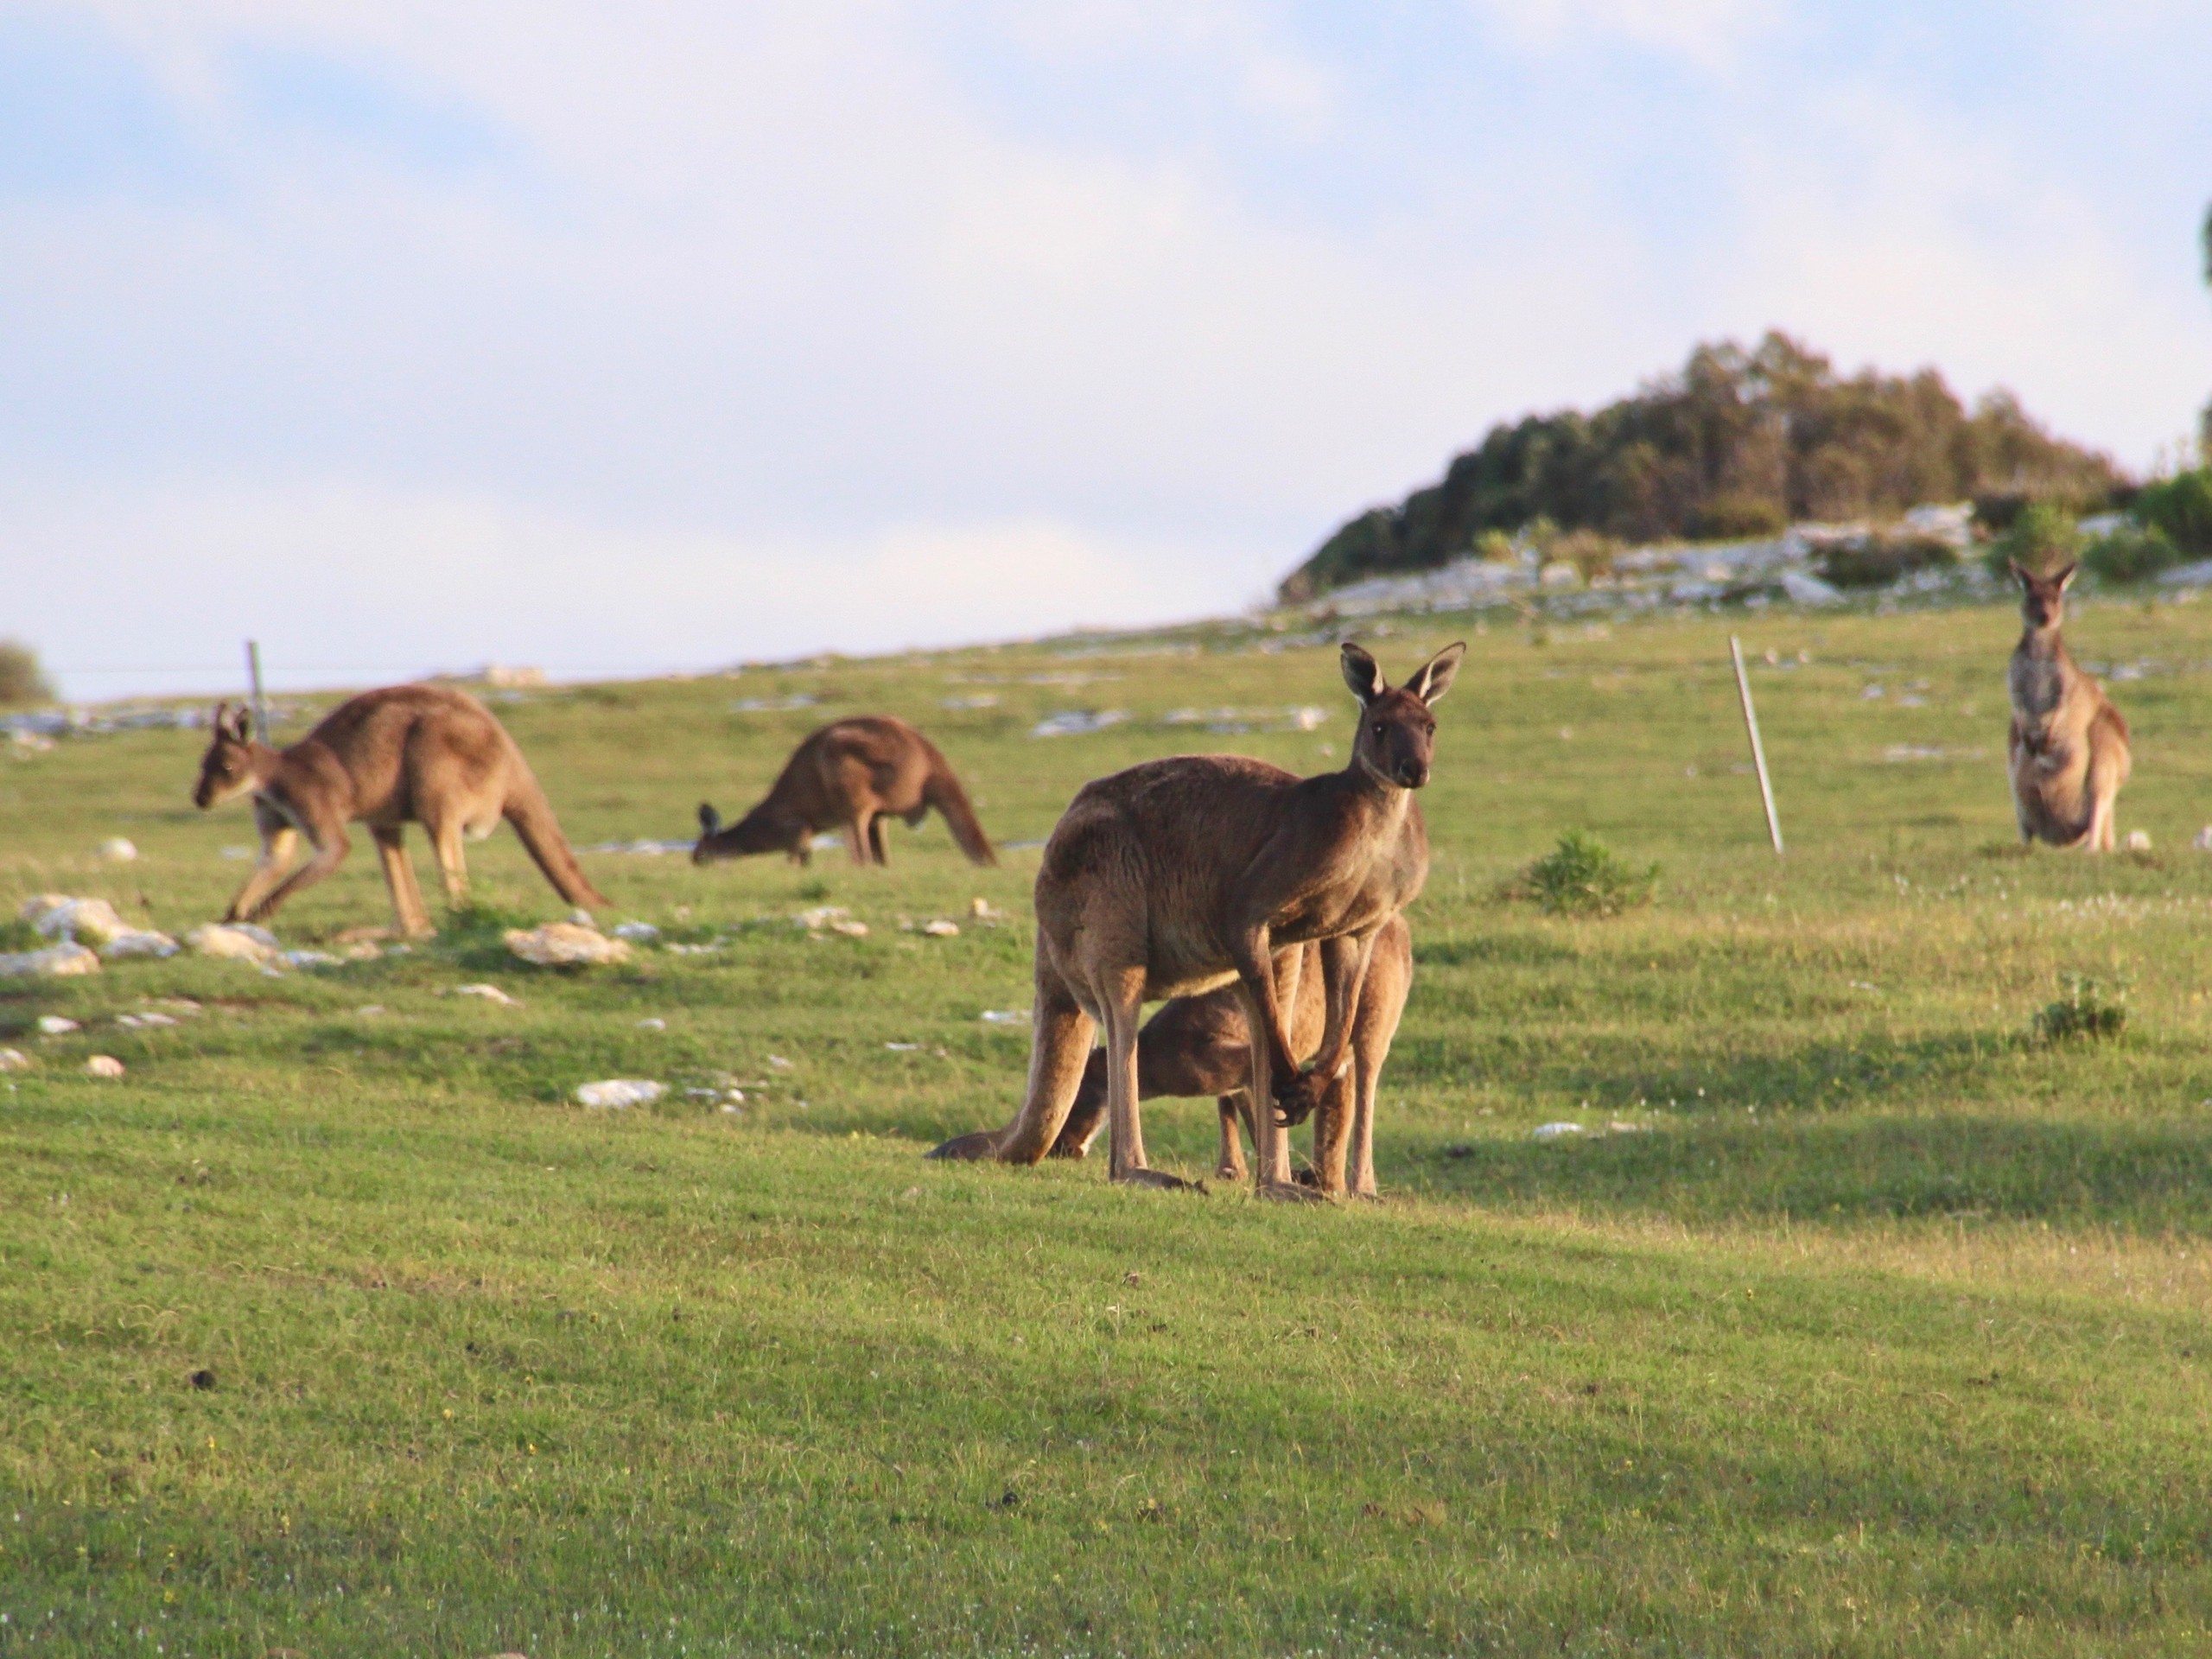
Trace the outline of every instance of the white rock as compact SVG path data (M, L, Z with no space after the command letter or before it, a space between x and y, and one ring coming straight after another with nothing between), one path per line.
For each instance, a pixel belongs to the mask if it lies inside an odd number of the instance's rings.
M550 923L534 930L509 930L503 937L508 950L521 960L542 966L594 965L626 963L632 955L630 944L625 940L610 938L588 925L572 922Z
M111 1080L119 1078L125 1075L125 1067L118 1058L106 1055L93 1055L86 1060L83 1068L86 1074L93 1077Z
M2198 831L2193 843L2196 849L2202 851L2212 851L2212 824L2208 824Z
M66 943L32 952L0 954L0 977L18 976L73 976L99 972L101 960L92 950L74 943Z
M982 1012L979 1017L983 1023L1012 1025L1027 1023L1032 1017L1029 1010L1001 1010L988 1009Z
M1130 716L1126 710L1108 709L1097 711L1069 711L1049 716L1032 728L1032 738L1048 738L1097 732L1128 721Z
M2128 832L2125 841L2125 849L2133 852L2147 852L2152 850L2152 841L2147 831L2138 830Z
M0 1072L24 1071L30 1069L32 1063L28 1056L18 1050L11 1048L0 1048Z
M512 1007L523 1006L520 1002L495 985L486 982L476 982L456 987L454 995L485 999L502 1007Z
M942 938L958 937L960 930L957 925L947 919L937 918L927 923L919 930L927 936Z
M794 1063L786 1058L772 1053L767 1057L770 1066L777 1070L791 1070Z
M61 1035L81 1029L79 1022L64 1016L49 1014L39 1017L37 1027L43 1035Z
M667 1028L667 1023L664 1019L658 1017L649 1017L637 1021L638 1027L641 1029L664 1033Z
M1532 1132L1532 1137L1538 1140L1550 1140L1580 1135L1585 1132L1582 1125L1574 1122L1559 1121L1546 1123L1536 1127Z
M19 912L21 918L29 922L42 937L51 938L73 938L97 947L134 931L105 899L46 893L28 899Z
M344 958L326 951L312 949L296 949L282 952L283 959L288 966L301 968L340 965Z
M660 930L655 925L645 922L632 920L620 924L613 931L613 937L620 939L641 943L651 943L660 938Z
M622 1109L635 1105L648 1104L660 1098L665 1092L665 1085L657 1081L639 1079L609 1079L580 1085L575 1094L579 1103L588 1108L612 1109Z
M96 856L105 861L127 862L136 861L140 855L135 844L126 838L118 836L110 838L101 842L96 850Z
M207 924L188 931L184 943L199 954L216 959L244 961L266 966L278 961L281 954L273 936L267 930L245 924Z
M143 957L163 958L175 955L180 948L175 939L159 931L134 929L119 935L101 947L101 953L110 960Z

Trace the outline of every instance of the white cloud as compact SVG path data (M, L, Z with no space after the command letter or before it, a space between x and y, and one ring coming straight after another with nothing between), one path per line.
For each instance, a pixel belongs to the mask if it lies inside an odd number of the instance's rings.
M1212 613L1238 601L1185 546L1112 543L1050 518L891 525L852 540L787 542L582 521L480 497L378 492L346 483L257 489L170 486L131 493L19 486L0 492L0 576L20 595L35 582L43 654L71 697L234 689L243 639L259 639L273 683L286 687L371 683L496 661L535 663L566 677L614 676L838 650L878 650L1014 637L1084 621L1128 625Z
M1478 12L1497 20L1511 38L1526 47L1557 53L1595 41L1618 41L1677 56L1707 70L1734 67L1745 48L1778 25L1783 17L1783 0L1473 0Z

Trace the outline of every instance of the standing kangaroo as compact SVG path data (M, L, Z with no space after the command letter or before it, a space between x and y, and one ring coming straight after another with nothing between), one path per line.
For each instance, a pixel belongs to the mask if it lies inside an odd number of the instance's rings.
M1205 994L1168 1001L1141 1029L1138 1044L1138 1097L1217 1096L1221 1146L1215 1173L1241 1182L1247 1173L1238 1128L1257 1138L1250 1097L1249 1029L1237 988L1229 985ZM1323 1194L1378 1197L1373 1166L1372 1136L1377 1082L1410 989L1413 966L1410 931L1402 914L1392 918L1378 934L1351 1027L1353 1063L1314 1114L1313 1177ZM1071 1109L1049 1154L1057 1158L1084 1158L1105 1122L1108 1078L1105 1052L1092 1050ZM1325 1030L1324 986L1318 945L1301 945L1300 976L1291 1019L1293 1044L1299 1056L1309 1058L1319 1046Z
M2033 575L2014 561L2011 570L2023 588L2024 633L2010 660L2009 682L2012 715L2008 741L2008 770L2022 840L2104 852L2113 849L2115 798L2132 771L2130 734L2126 721L2094 679L2080 670L2067 651L2061 635L2064 594L2079 570L2072 563L2050 576Z
M810 840L818 831L842 829L855 864L887 864L881 820L897 815L915 827L931 806L938 810L963 852L977 865L995 865L996 856L958 779L940 752L918 729L887 716L856 716L821 728L799 744L765 799L727 829L711 805L702 803L698 815L702 833L692 853L696 865L750 854L782 851L803 866L810 862Z
M535 778L513 741L487 709L458 690L413 683L366 692L340 705L302 741L280 752L254 740L249 713L219 703L194 799L204 810L251 791L264 850L260 861L228 908L226 920L259 920L299 890L330 874L350 850L345 824L366 822L377 843L398 927L410 936L434 931L401 835L405 823L420 823L429 836L450 903L465 903L467 886L462 838L484 839L504 817L554 888L573 906L607 904L578 865ZM287 874L302 835L315 850L308 862Z
M1055 1145L1080 1084L1094 1031L1104 1027L1111 1179L1157 1186L1189 1185L1147 1166L1138 1111L1138 1018L1142 1004L1236 983L1249 1021L1255 1189L1267 1196L1310 1197L1288 1179L1287 1126L1309 1115L1350 1060L1351 1028L1376 934L1420 892L1428 868L1427 836L1413 795L1430 777L1436 723L1430 706L1447 690L1465 649L1456 643L1425 663L1401 689L1390 689L1370 653L1347 642L1341 668L1363 710L1346 769L1305 779L1256 760L1191 755L1149 762L1085 785L1048 838L1033 893L1038 922L1033 1045L1027 1099L1012 1125L948 1141L932 1156L1036 1163ZM1319 943L1325 1000L1325 1035L1311 1072L1299 1073L1283 1010L1295 1006L1303 954L1286 947Z

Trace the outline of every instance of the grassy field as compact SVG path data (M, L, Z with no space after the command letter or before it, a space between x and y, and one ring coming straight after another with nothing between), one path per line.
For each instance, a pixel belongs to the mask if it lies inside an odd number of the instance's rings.
M1027 1032L979 1015L1027 1007L1033 849L1083 780L1153 754L1220 747L1313 771L1340 763L1351 728L1332 649L1241 629L744 671L740 677L537 692L502 705L576 844L687 835L696 801L746 806L798 737L832 713L898 712L932 732L1009 850L995 872L966 867L938 823L893 833L890 871L586 853L611 910L667 930L631 967L569 975L509 961L497 928L563 912L507 835L471 850L482 907L410 955L282 975L183 957L0 991L0 1039L32 1054L0 1102L0 1653L297 1654L2201 1653L2211 1637L2212 858L2189 845L2212 806L2212 607L2102 604L2069 627L2077 656L2109 666L2138 743L2120 828L2152 832L2147 856L2019 855L2002 772L2010 612L1667 620L1533 635L1494 620L1443 705L1415 989L1382 1090L1380 1205L1316 1209L1108 1188L1102 1160L1021 1172L922 1162L937 1137L1005 1121L1020 1097ZM215 915L245 870L246 811L193 812L194 735L142 731L0 763L0 897L97 893L175 932ZM1498 896L1505 878L1573 827L1663 868L1656 906L1602 923L1554 919ZM288 946L389 918L366 837L345 870L277 918ZM2068 971L2129 982L2130 1026L2115 1042L2048 1044L2031 1027ZM1790 853L1769 853L1727 671L1726 627L1745 636ZM1202 1174L1214 1108L1198 1101L1147 1109L1154 1159ZM607 1114L569 1103L577 1084L626 1075L671 1084L658 1107ZM1395 675L1459 630L1414 617L1363 632ZM1045 715L1089 708L1131 716L1091 734L1031 738ZM870 934L811 938L792 914L845 905ZM1188 709L1263 711L1249 734L1165 719ZM200 1008L160 1030L113 1023L181 997ZM105 866L91 849L120 833L145 856ZM489 979L521 1007L445 994ZM127 1063L119 1083L81 1075L95 1052ZM741 1114L683 1093L739 1086Z

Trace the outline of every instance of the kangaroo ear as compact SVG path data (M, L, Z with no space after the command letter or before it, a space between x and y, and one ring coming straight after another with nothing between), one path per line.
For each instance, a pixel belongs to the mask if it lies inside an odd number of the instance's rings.
M709 804L702 803L698 806L697 816L702 835L709 837L718 833L721 828L721 820L717 812Z
M209 720L210 728L219 734L227 732L227 717L229 706L226 700L219 702L213 709Z
M1366 650L1356 644L1347 641L1341 647L1341 666L1345 683L1363 707L1388 689L1387 683L1375 658Z
M2031 580L2030 575L2016 558L2008 557L2007 563L2012 576L2024 588Z
M233 736L241 743L250 742L253 736L251 713L249 709L241 706L233 715L232 729Z
M1432 707L1450 689L1466 650L1465 642L1458 642L1440 651L1420 668L1408 681L1406 689Z
M2058 589L2062 594L2069 588L2078 574L2080 566L2077 562L2068 563L2055 577Z

